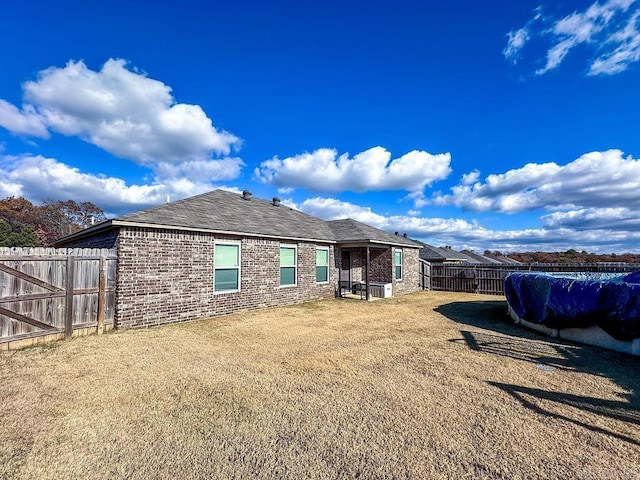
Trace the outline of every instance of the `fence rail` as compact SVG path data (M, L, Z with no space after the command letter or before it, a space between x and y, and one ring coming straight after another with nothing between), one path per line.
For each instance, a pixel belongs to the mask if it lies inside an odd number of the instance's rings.
M640 270L640 264L602 263L565 263L505 265L472 264L456 265L431 264L421 260L420 265L421 288L433 290L504 295L504 279L509 273L517 271L562 272L599 272L618 273L631 272Z
M60 338L68 338L75 334L96 332L101 333L113 324L115 300L116 262L116 250L98 249L9 248L0 248L0 350L12 349L32 343Z

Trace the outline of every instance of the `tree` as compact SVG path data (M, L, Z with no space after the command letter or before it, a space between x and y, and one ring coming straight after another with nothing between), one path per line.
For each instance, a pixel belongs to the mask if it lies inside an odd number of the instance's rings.
M22 198L8 197L0 201L0 233L0 246L34 246L49 245L61 238L106 219L104 211L90 202L78 203L72 200L63 201L57 200L48 200L39 206L33 205L29 200Z
M0 218L6 222L11 226L12 232L28 226L33 226L38 222L39 212L39 208L23 197L16 198L12 196L4 199L0 200Z
M35 233L35 229L38 222L39 209L29 201L23 198L8 197L4 199L0 200L0 246L5 247L14 247L23 246L28 247L41 245L39 238Z
M103 210L90 202L77 203L72 200L62 201L46 200L41 207L42 224L40 225L43 238L43 243L49 244L60 238L71 234L88 227L96 223L107 220Z
M25 227L18 231L12 231L11 225L4 220L0 220L0 247L32 247L39 246L40 242L32 227L29 226Z

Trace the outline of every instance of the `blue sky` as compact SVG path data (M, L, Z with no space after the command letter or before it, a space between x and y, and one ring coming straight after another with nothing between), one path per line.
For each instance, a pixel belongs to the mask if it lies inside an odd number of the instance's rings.
M327 219L351 217L389 231L400 231L434 245L462 249L511 251L576 249L604 253L640 252L640 0L483 2L462 0L447 2L424 1L126 2L8 2L0 19L0 197L23 196L35 202L50 199L92 201L114 216L215 189L248 190L265 199L276 195L295 208Z

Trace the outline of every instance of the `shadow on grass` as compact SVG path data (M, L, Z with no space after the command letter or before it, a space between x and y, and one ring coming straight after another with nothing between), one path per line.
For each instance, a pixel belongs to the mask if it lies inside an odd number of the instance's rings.
M525 407L541 415L573 423L597 433L608 435L629 443L640 446L640 440L635 438L594 425L541 407L540 400L559 404L563 407L572 407L584 412L590 412L600 416L612 418L627 423L640 424L640 412L637 405L630 404L626 402L606 400L605 399L561 393L490 381L488 384L498 388L510 395Z
M470 301L445 304L435 310L458 324L479 328L483 331L460 330L463 339L450 339L454 343L463 343L472 350L534 363L543 370L559 369L580 372L605 377L616 383L626 392L619 402L529 388L516 385L489 383L511 395L527 407L539 413L577 423L588 429L613 435L626 441L640 445L640 441L575 420L556 413L546 411L526 398L555 402L625 422L640 425L640 358L591 346L575 344L546 336L514 324L508 315L505 301Z

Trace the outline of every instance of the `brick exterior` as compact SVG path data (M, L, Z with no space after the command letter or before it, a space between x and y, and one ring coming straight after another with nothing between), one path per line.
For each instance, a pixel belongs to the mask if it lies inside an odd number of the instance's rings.
M337 292L342 250L339 246L308 242L281 242L276 239L215 235L211 233L127 227L122 227L69 242L65 247L118 248L115 323L117 328L134 328L180 322L261 308L280 306L335 296ZM393 283L393 296L419 290L419 249L403 248L403 280L395 280L394 251L397 247L379 248L370 247L370 282ZM216 241L237 241L241 247L240 292L214 293L214 247ZM279 287L280 262L279 251L280 245L297 245L297 286ZM329 283L316 284L315 266L317 247L329 247ZM351 278L353 282L364 281L366 249L361 247L344 249L351 251Z
M285 305L334 296L337 287L338 271L331 261L329 268L329 283L317 284L315 280L316 247L326 245L303 242L296 242L298 267L296 287L279 287L279 255L280 241L272 239L225 236L193 232L122 227L118 237L118 248L119 254L115 322L119 328L143 327L185 321L260 308ZM241 242L241 287L239 292L227 293L214 293L214 243L217 239ZM333 258L333 245L328 255Z
M392 250L389 248L382 249L376 248L370 248L370 281L388 283L392 283L393 267Z
M404 294L414 292L420 289L419 280L419 249L413 248L402 248L403 256L403 277L401 281L396 280L395 275L395 268L392 269L393 279L393 295Z

